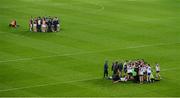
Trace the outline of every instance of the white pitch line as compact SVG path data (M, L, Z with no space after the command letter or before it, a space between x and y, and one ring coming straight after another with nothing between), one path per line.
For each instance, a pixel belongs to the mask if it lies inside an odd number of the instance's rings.
M56 85L69 83L80 82L91 80L98 79L100 79L100 77L97 77L88 79L77 80L64 82L59 82L46 84L36 85L32 86L20 87L7 89L2 90L4 89L0 90L0 92L5 92L19 90L26 89L40 87L48 86L52 86ZM180 68L172 68L170 69L164 69L161 71L165 72L163 71L168 71L171 70L170 71L174 70L178 70Z
M30 60L39 59L50 58L54 57L67 56L74 55L83 54L85 53L82 53L78 52L80 53L67 54L54 55L46 56L34 57L26 58L14 59L15 60L11 59L13 60L8 60L0 61L0 63L13 62L22 61L26 61ZM86 53L87 53L87 52L86 51Z
M179 70L180 68L170 68L166 69L162 69L161 71L168 71Z
M88 54L98 53L112 51L122 50L129 49L143 48L146 47L159 46L163 46L175 44L180 44L180 42L176 42L178 43L162 43L150 45L145 45L130 47L115 49L104 50L98 51L94 51L84 52L80 52L68 54L60 54L48 56L42 56L38 57L24 58L16 59L8 60L4 60L0 61L0 63L15 62L22 61L26 61L38 59L42 59L56 57L71 56L75 55Z
M5 92L19 90L26 89L39 87L50 86L56 85L69 83L80 82L91 80L99 79L101 78L98 77L94 78L87 79L77 80L64 82L59 82L46 84L36 85L32 86L20 87L14 88L6 89L2 90L4 89L0 90L0 92Z

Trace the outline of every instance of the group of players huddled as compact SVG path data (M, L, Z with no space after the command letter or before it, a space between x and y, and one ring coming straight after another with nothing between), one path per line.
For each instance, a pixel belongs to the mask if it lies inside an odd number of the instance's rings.
M41 17L43 18L39 17L34 17L36 18L31 17L29 21L29 27L31 32L59 32L60 30L60 22L58 18L56 17L52 17L48 16L50 17Z
M108 61L105 61L104 68L104 78L110 79L113 80L113 83L122 82L126 82L130 80L135 82L136 83L141 83L139 84L148 83L153 83L155 81L159 81L161 79L160 74L160 68L159 64L156 63L155 66L156 73L156 77L152 76L154 75L153 72L152 67L142 59L143 60L135 60L131 61L130 59L130 61L126 60L125 62L119 62L117 61L112 63L111 69L112 73L112 76L109 76Z

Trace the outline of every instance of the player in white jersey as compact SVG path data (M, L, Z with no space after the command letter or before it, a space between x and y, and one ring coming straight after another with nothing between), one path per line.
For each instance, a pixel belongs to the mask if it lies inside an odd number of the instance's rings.
M130 64L127 66L127 68L128 80L130 80L132 75L132 68Z
M42 31L43 32L47 32L47 27L46 22L44 17L42 20L41 32Z
M37 23L36 18L33 23L33 31L36 32L37 32Z
M149 64L148 63L147 70L147 82L151 82L150 75L151 77L151 68Z
M156 71L156 79L159 79L157 78L161 79L160 74L160 68L159 64L157 64L155 65Z
M128 80L127 76L123 77L121 77L120 80L120 82L127 82Z
M139 67L139 73L138 71L139 75L139 78L140 84L143 84L144 79L143 78L144 71L142 66Z
M142 66L143 74L143 78L145 82L147 79L147 64L143 64Z

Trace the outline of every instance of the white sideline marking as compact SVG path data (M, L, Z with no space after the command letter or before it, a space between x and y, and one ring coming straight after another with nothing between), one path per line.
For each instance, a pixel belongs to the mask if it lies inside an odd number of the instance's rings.
M15 62L22 61L26 61L38 59L50 58L55 57L70 56L77 55L86 54L90 54L104 52L113 51L120 50L131 49L142 48L147 47L158 46L162 46L176 44L180 44L180 42L176 42L178 43L162 43L150 45L145 45L130 47L115 49L103 50L99 51L95 51L83 52L68 54L60 54L48 56L42 56L38 57L24 58L16 59L8 60L4 60L0 61L0 63Z
M47 86L51 86L61 84L71 83L76 82L81 82L90 80L99 79L101 78L97 77L95 78L86 79L78 80L71 81L63 82L59 82L46 84L36 85L32 86L20 87L8 89L0 90L0 92L5 92L10 91L19 90L31 88L42 87Z
M63 82L59 82L46 84L36 85L32 86L20 87L8 89L0 90L0 92L5 92L19 90L26 89L39 87L50 86L58 85L59 84L63 84L77 82L81 82L90 80L99 79L101 78L99 77L95 77L97 78L86 79L78 80ZM167 71L172 70L170 71L174 70L178 70L178 68L174 68L170 69L165 69L161 71Z

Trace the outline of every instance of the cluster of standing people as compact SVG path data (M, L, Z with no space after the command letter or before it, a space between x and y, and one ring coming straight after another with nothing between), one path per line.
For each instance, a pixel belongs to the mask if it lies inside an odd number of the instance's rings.
M34 17L36 18L31 17L29 21L29 27L31 32L59 32L60 30L60 22L58 18L56 17L52 17L48 16L50 17L41 17L43 18L39 17Z
M111 79L113 80L113 83L121 82L125 82L130 80L135 82L138 83L142 84L146 82L147 83L151 83L155 81L159 81L161 79L160 72L160 67L158 63L155 64L156 73L156 77L154 77L153 71L151 66L142 59L143 60L138 60L130 61L126 60L125 62L119 62L117 61L112 63L111 69L112 73L112 76L109 76L109 72L108 61L105 61L104 68L104 78Z

